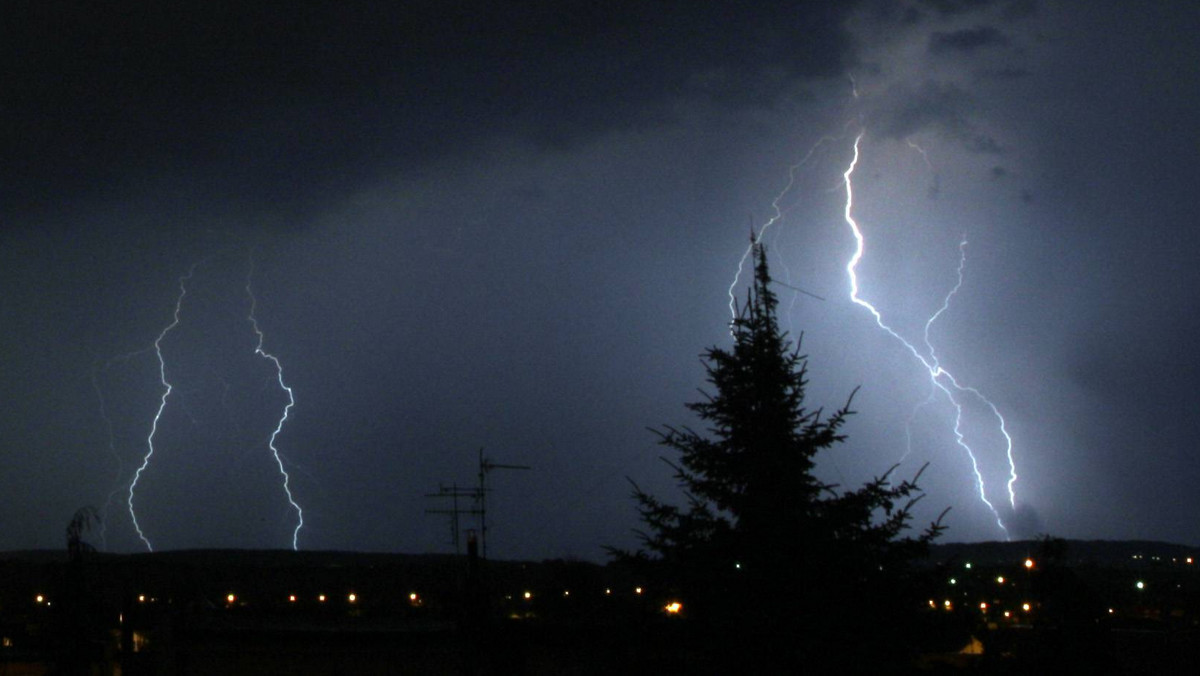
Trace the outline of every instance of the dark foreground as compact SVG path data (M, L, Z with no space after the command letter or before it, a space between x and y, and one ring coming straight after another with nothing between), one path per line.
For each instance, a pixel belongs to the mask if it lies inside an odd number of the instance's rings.
M0 675L61 673L98 674L708 674L784 672L776 660L782 655L813 673L1164 673L1200 663L1200 576L1184 548L1142 542L1091 556L1083 545L1073 559L1015 544L956 546L937 551L921 576L923 602L910 625L841 632L816 644L689 616L687 601L654 588L626 569L579 562L469 562L463 557L287 552L180 552L127 556L94 555L77 564L50 553L0 555ZM823 621L821 608L798 609L814 629Z

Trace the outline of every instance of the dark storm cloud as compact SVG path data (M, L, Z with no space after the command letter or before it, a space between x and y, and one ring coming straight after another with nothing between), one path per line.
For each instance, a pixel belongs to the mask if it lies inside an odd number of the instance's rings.
M707 94L740 105L761 103L771 81L839 72L846 53L840 23L846 7L735 11L724 5L700 9L682 3L665 5L560 3L477 4L413 3L312 3L286 8L251 3L216 7L201 2L130 7L78 2L50 2L6 7L0 30L0 55L7 65L0 197L9 210L40 209L82 196L101 200L169 186L191 192L197 199L257 203L274 208L309 207L327 193L340 193L383 171L407 168L432 158L473 151L496 134L513 134L554 146L583 142L606 130L649 124L668 114L664 103L695 88L696 77L721 72L704 80Z
M918 4L944 17L954 16L982 10L995 6L1003 6L1006 12L1015 12L1019 14L1023 12L1031 12L1035 3L1030 0L919 0Z
M977 134L972 136L965 142L964 147L970 152L977 154L1003 154L1003 147L995 139L989 136L981 134Z
M994 27L980 26L978 27L949 32L935 32L930 35L928 47L930 53L939 56L960 53L970 54L985 48L1003 47L1009 44L1009 40L1004 34Z
M942 16L951 16L980 9L989 5L994 4L994 0L920 0L919 4L924 7L933 11Z
M913 24L927 17L922 9L933 13L938 19L949 19L964 15L983 12L999 6L999 17L1008 22L1014 22L1037 15L1038 7L1038 0L918 0L917 6L905 8L903 16L904 23Z
M903 139L923 129L936 128L957 135L965 135L971 127L968 117L974 105L970 95L960 87L952 83L926 81L916 89L901 85L893 86L883 98L881 103L873 112L874 120L885 137Z
M963 149L972 154L999 155L1005 152L1003 145L993 136L980 131L973 118L979 106L971 94L956 83L928 80L915 88L904 85L894 85L881 99L871 113L873 128L887 138L904 140L922 131L936 131L957 140Z
M1033 73L1029 69L1022 67L1002 67L998 68L983 69L978 72L978 76L983 79L998 80L1018 80L1030 77Z
M1035 16L1038 12L1039 5L1037 0L1010 0L1004 7L1001 13L1003 18L1012 21L1017 21L1029 18Z

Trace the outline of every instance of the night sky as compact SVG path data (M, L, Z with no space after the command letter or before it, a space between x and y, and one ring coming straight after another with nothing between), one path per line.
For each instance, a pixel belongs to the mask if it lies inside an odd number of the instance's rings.
M900 478L926 464L918 526L949 506L947 541L1004 540L965 450L954 442L954 410L918 359L851 300L847 264L855 251L843 181L860 134L851 213L865 236L858 295L928 359L925 324L944 304L965 251L962 284L928 331L939 364L994 403L1013 442L1015 511L1009 503L1004 439L987 406L967 396L961 429L1009 535L1200 542L1200 353L1200 188L1200 8L1194 3L918 0L905 2L772 3L769 9L725 3L304 3L293 9L261 9L258 3L5 2L0 29L0 549L60 548L73 511L93 504L106 518L89 539L106 551L143 551L125 501L163 395L156 338L171 387L135 497L138 521L155 548L290 548L296 521L268 443L288 400L250 322L249 279L265 352L278 359L296 401L275 442L304 518L300 549L453 552L444 502L423 497L443 484L473 485L479 448L493 461L533 467L490 474L489 555L504 558L604 558L603 545L634 546L637 517L626 476L669 500L679 495L650 427L696 423L684 407L705 384L701 351L729 344L729 289L752 231L763 234L785 324L810 357L809 406L835 409L859 386L846 443L819 458L823 480L854 487L901 460Z

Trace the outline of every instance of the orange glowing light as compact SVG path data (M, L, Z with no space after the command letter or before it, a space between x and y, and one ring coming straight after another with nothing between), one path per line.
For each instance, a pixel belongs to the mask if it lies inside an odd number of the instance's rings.
M677 601L672 601L664 607L665 612L669 614L679 614L682 609L682 604Z

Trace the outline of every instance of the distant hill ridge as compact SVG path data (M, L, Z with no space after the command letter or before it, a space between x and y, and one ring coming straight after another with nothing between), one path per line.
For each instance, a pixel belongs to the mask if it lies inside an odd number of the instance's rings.
M97 559L114 561L123 559L195 564L212 563L241 566L288 566L393 565L404 564L426 566L452 563L462 559L456 555L429 553L421 554L319 550L308 551L225 549L198 549L120 554L99 552L92 555ZM1149 540L1064 540L1064 563L1071 565L1122 566L1137 567L1169 562L1173 559L1184 560L1189 556L1200 559L1200 547ZM935 565L958 559L985 565L1004 565L1039 555L1045 545L1041 539L1008 542L992 541L968 543L944 543L932 545L928 562ZM66 561L66 550L21 550L0 552L0 561L15 561L40 564ZM533 562L493 560L493 563L521 564Z
M1141 540L1072 540L1065 539L1056 541L1063 545L1063 563L1071 566L1086 565L1109 567L1140 567L1186 561L1187 557L1200 557L1200 547L1165 542ZM1026 557L1036 557L1043 551L1045 544L1041 539L1007 542L945 543L932 545L929 560L933 565L956 559L984 565L1004 565L1022 560Z

